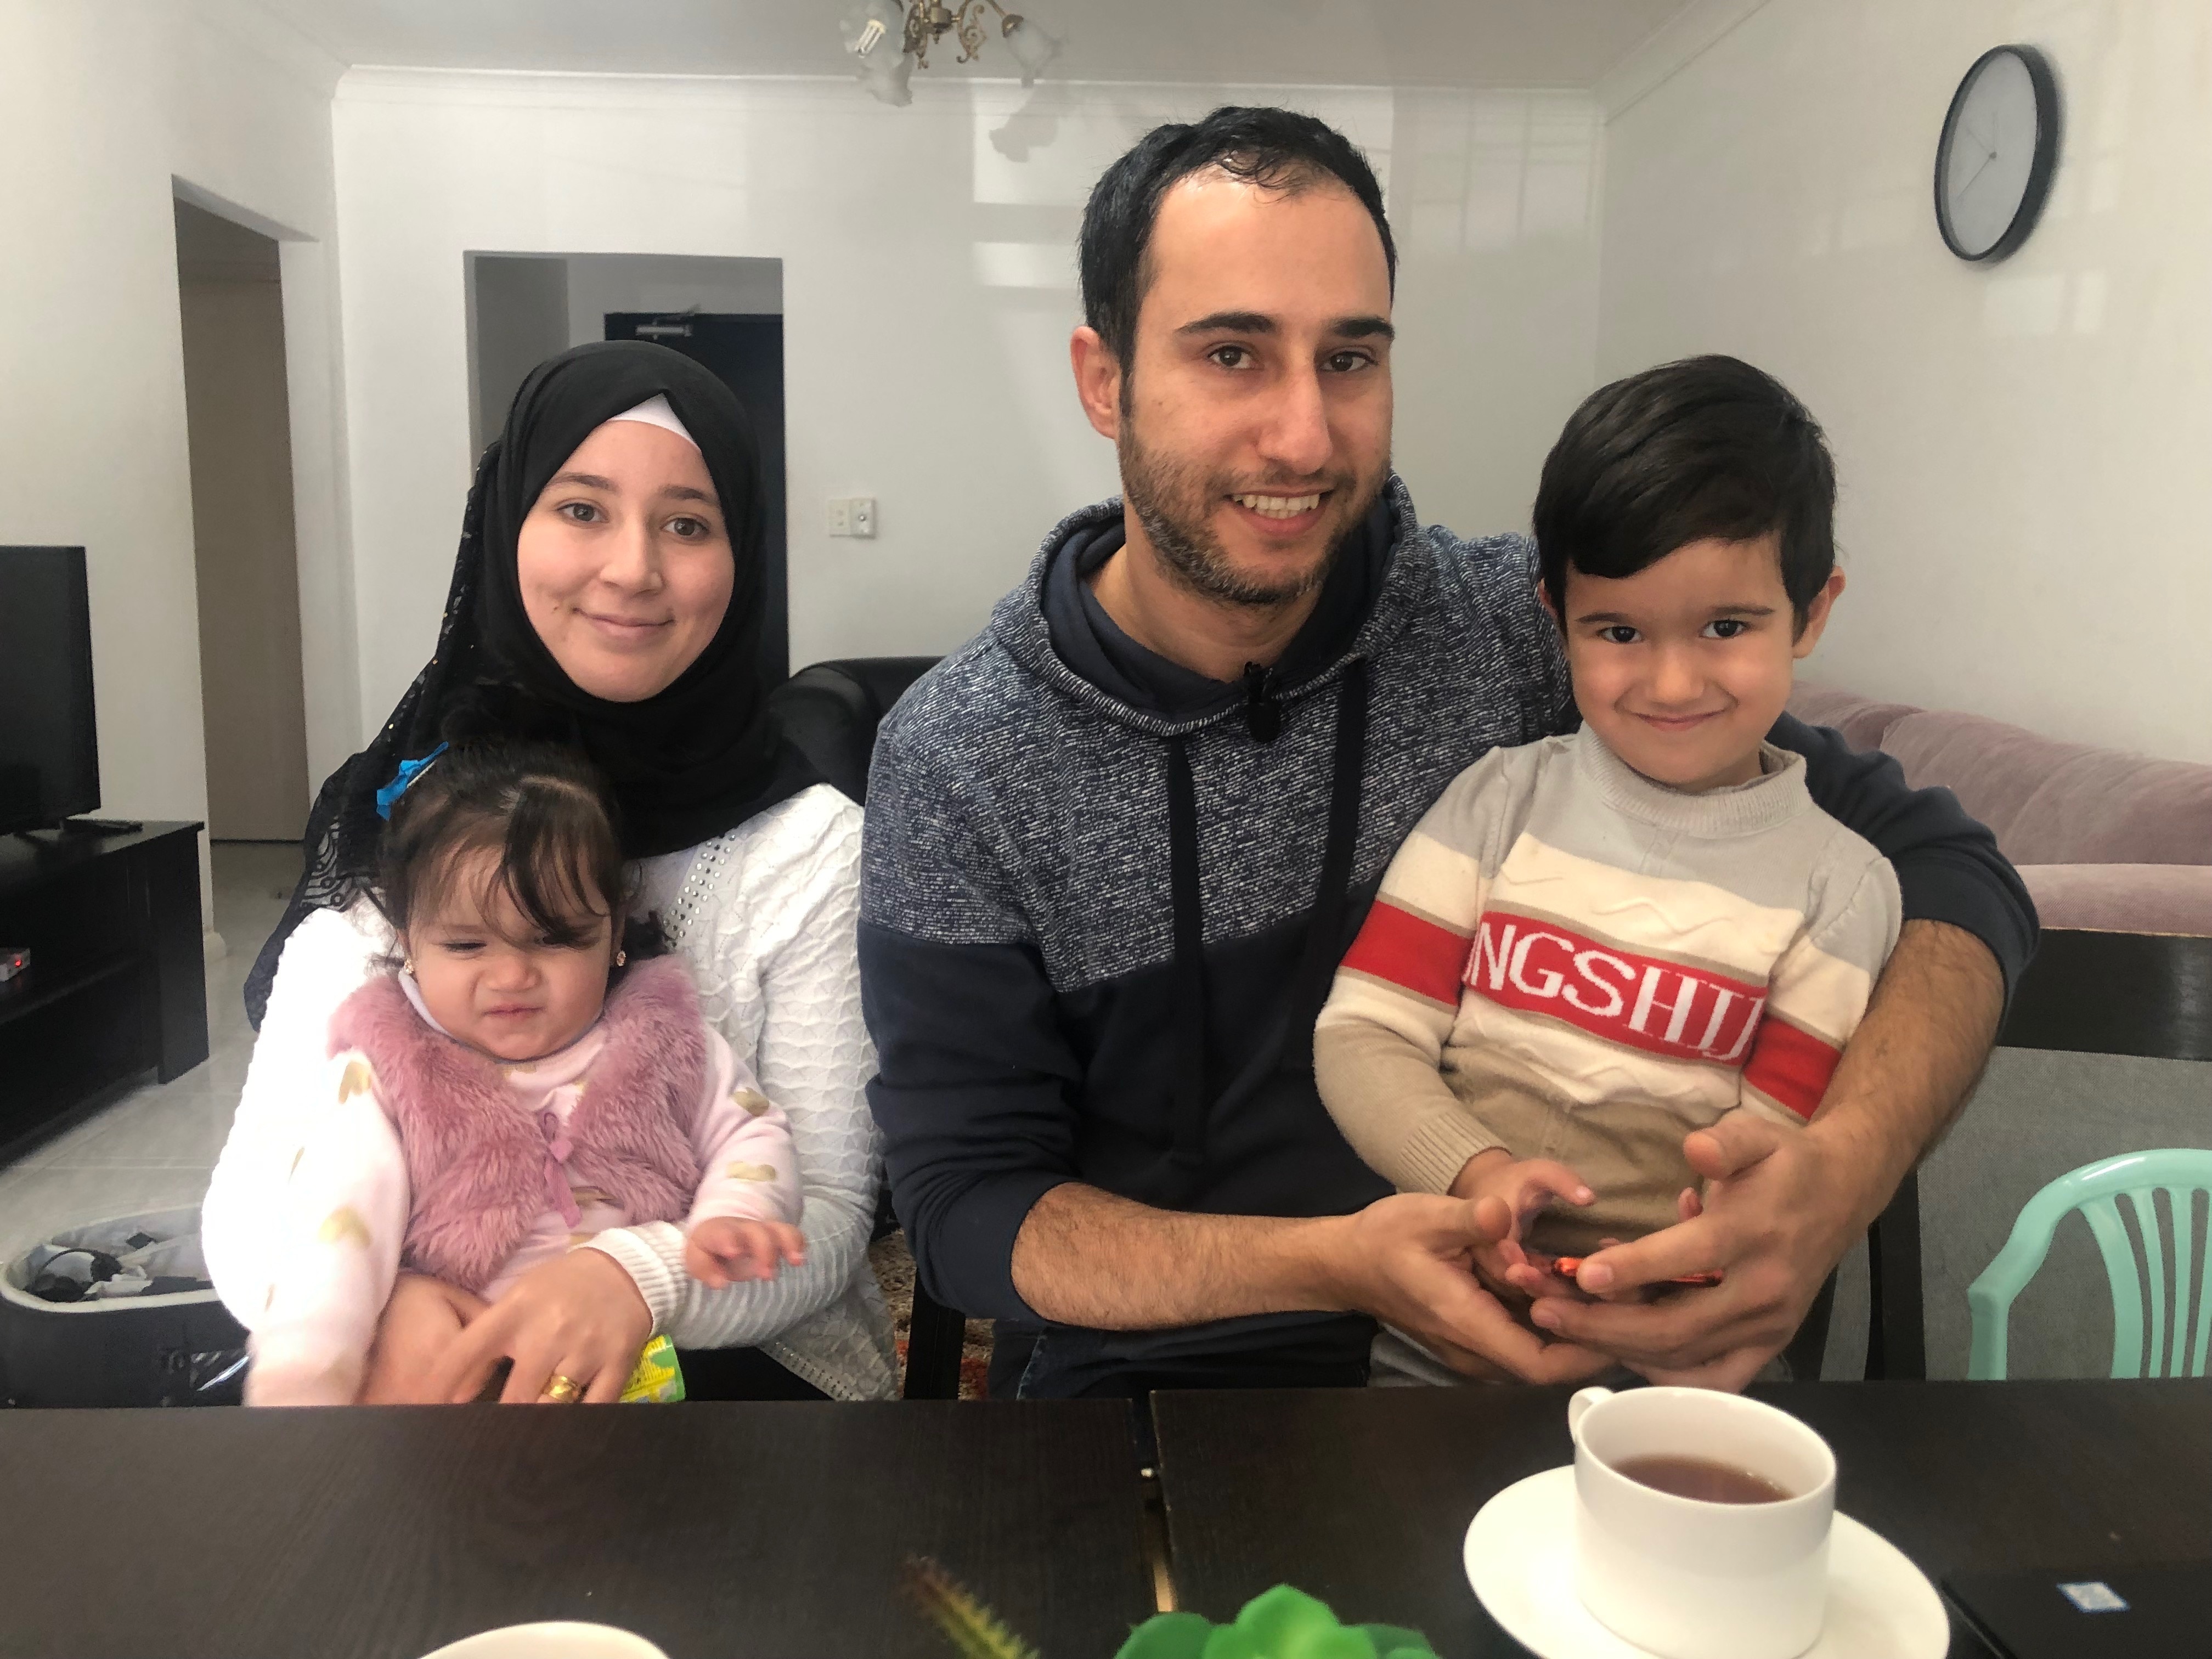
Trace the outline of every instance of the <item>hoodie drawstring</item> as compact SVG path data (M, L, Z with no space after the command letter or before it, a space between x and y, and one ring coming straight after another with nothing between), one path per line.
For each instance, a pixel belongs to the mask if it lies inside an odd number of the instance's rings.
M1342 938L1360 815L1367 720L1367 660L1359 658L1348 665L1340 690L1328 823L1319 889L1292 985L1291 1041L1297 1045L1302 1068L1311 1071L1314 1025L1329 992L1339 960L1350 942Z
M1204 1163L1207 1112L1212 1097L1207 1070L1206 978L1203 960L1203 917L1198 865L1195 793L1185 736L1170 738L1168 759L1168 814L1173 957L1173 989L1176 1000L1173 1162L1178 1194L1193 1188Z
M1205 1166L1213 1092L1210 1076L1195 791L1185 735L1170 738L1167 781L1175 1011L1174 1130L1170 1159L1176 1178L1171 1202L1180 1203L1195 1188ZM1340 685L1328 821L1318 890L1291 988L1285 1030L1279 1036L1269 1068L1279 1063L1285 1044L1295 1044L1303 1066L1310 1070L1313 1025L1328 990L1344 942L1341 939L1359 818L1367 724L1368 665L1362 658L1348 664ZM1270 696L1265 707L1279 722L1279 713Z

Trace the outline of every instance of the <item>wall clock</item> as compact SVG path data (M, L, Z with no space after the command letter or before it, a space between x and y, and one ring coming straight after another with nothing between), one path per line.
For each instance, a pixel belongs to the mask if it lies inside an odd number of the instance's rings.
M2059 103L2056 79L2045 56L2033 46L2008 44L1986 52L1968 70L1951 100L1942 129L1935 168L1934 193L1938 227L1947 246L1961 259L1982 263L1999 259L2016 250L2032 231L2049 193L2059 144Z

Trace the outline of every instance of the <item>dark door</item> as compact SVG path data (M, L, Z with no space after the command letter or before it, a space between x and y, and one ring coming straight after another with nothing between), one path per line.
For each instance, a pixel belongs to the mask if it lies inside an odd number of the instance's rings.
M610 313L604 318L606 339L641 338L674 349L705 366L732 390L750 416L759 442L765 489L766 604L763 632L763 673L769 685L779 684L789 673L782 334L781 315Z

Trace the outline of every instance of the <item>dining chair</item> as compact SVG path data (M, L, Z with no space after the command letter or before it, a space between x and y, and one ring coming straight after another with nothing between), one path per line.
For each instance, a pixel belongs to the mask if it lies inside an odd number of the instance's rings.
M2197 1194L2212 1200L2212 1149L2162 1149L2125 1153L2082 1166L2053 1180L2024 1206L2005 1246L1967 1291L1972 1324L1969 1380L2003 1380L2007 1374L2009 1311L2013 1302L2041 1267L2060 1222L2077 1211L2082 1214L2101 1253L2113 1298L2112 1377L2204 1376L2212 1328L2212 1214L2200 1231L2196 1218ZM2166 1228L2163 1237L2156 1198L2166 1195ZM2133 1237L2118 1205L2124 1196L2133 1214Z
M2045 928L2034 958L2014 988L1998 1042L2008 1048L2194 1061L2212 1060L2212 937ZM1928 1375L1922 1265L1922 1213L1917 1176L1909 1174L1869 1233L1869 1322L1863 1374L1868 1380L1918 1380ZM1785 1352L1793 1376L1817 1377L1829 1338L1837 1280L1832 1273Z

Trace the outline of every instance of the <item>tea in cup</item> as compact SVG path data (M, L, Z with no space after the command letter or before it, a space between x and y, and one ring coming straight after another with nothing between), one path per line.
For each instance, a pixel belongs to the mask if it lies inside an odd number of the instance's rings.
M1834 1455L1819 1435L1785 1413L1741 1396L1695 1389L1655 1387L1621 1392L1590 1387L1569 1401L1569 1425L1576 1443L1576 1593L1591 1615L1626 1640L1666 1659L1797 1659L1820 1638L1827 1601L1827 1555L1835 1490Z

